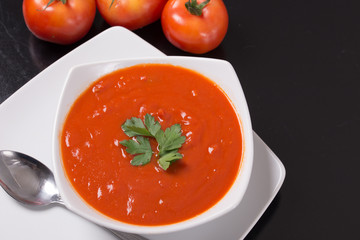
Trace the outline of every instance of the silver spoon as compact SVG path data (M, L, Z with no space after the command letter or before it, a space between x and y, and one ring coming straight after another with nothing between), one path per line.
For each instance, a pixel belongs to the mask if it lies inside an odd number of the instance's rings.
M53 174L50 169L36 159L21 153L7 150L0 151L0 184L8 194L18 201L25 204L31 205L46 206L53 203L63 204L56 185Z
M2 150L0 153L0 184L7 193L16 200L24 204L30 205L45 206L50 204L57 203L65 206L62 200L56 185L52 171L39 161L27 155L18 152L6 150ZM143 237L138 235L127 233L109 230L122 240L147 240Z

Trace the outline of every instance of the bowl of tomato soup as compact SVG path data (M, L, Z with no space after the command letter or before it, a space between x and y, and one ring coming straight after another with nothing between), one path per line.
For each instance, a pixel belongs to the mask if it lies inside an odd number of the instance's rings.
M238 78L231 64L226 61L206 58L184 57L152 58L130 59L74 66L69 73L58 106L54 129L53 154L55 178L61 195L67 207L74 212L102 226L119 231L141 234L160 234L182 230L202 224L221 216L235 208L244 196L252 170L253 154L252 128L247 104Z

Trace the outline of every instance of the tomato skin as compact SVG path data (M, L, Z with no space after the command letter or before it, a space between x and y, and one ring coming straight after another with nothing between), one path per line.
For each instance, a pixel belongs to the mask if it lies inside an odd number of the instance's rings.
M115 0L111 6L112 0L96 0L98 10L107 23L112 26L122 26L130 30L134 30L145 26L149 24L154 22L160 18L163 8L167 1L168 0Z
M96 5L95 0L67 0L66 4L64 4L60 1L55 1L45 8L49 1L50 0L23 0L23 15L28 29L38 38L46 41L65 45L75 43L87 34L91 27L95 17L96 11Z
M192 15L186 8L184 4L190 0L170 0L165 6L161 18L161 20L163 31L167 39L175 46L190 53L201 54L208 52L216 48L221 43L225 36L228 28L228 14L225 6L222 0L211 0L203 9L201 16ZM204 2L204 0L198 0L198 4Z

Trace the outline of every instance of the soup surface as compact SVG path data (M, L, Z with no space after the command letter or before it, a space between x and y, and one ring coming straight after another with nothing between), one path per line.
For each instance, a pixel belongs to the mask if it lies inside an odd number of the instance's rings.
M217 203L231 187L239 171L242 155L242 139L240 123L231 103L217 85L202 75L190 70L166 64L143 64L115 71L101 78L90 86L74 103L66 119L61 136L61 148L64 166L68 179L81 197L96 210L109 217L127 223L139 225L162 225L174 223L191 218L205 211ZM150 163L142 166L134 166L129 163L134 156L126 152L126 148L118 142L129 139L120 126L128 119L135 117L143 119L148 112L160 123L163 130L175 124L181 124L182 135L187 137L179 151L184 157L172 163L166 171L161 168L157 161L156 141L151 140L151 145L154 152Z

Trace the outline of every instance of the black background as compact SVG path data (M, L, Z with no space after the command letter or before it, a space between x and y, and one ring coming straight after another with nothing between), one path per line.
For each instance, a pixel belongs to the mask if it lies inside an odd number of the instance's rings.
M360 2L356 0L351 1L341 0L304 0L300 1L278 0L224 0L229 12L229 30L223 42L217 49L201 56L225 59L233 65L239 77L248 102L254 130L260 136L282 161L287 171L286 179L279 193L246 239L360 239L359 233L360 197L359 185L360 155L359 149L360 117ZM109 27L98 14L88 35L78 43L68 46L61 46L37 40L27 29L22 16L22 1L2 0L0 6L0 102L2 102L23 85L48 66L83 42ZM166 40L162 32L160 21L134 32L167 55L191 55L175 48Z

